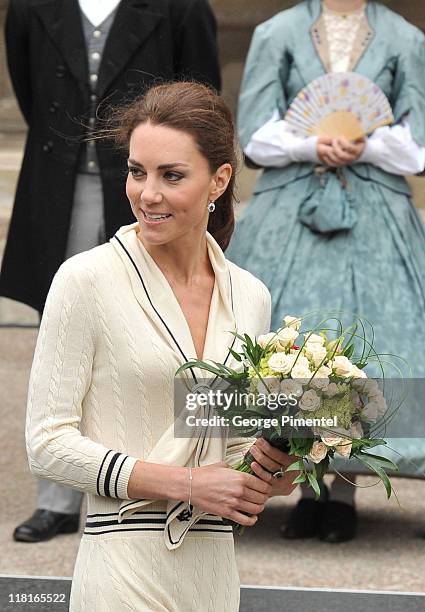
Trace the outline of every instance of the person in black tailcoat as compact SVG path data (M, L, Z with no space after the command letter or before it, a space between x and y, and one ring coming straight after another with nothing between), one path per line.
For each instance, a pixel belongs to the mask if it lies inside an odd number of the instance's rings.
M0 276L0 295L22 302L34 308L41 314L52 279L61 263L73 254L93 247L110 238L119 227L133 221L125 194L126 157L101 139L89 141L90 133L100 127L110 108L142 94L154 82L190 78L220 89L220 75L216 37L216 23L208 0L52 0L10 0L6 22L6 43L9 71L20 109L29 128ZM14 531L14 539L25 542L49 539L59 533L72 533L78 530L81 494L53 483L39 480L37 511Z

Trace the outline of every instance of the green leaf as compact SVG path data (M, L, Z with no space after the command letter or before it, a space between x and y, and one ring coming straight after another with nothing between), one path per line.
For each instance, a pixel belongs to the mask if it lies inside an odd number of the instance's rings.
M351 344L344 350L343 355L345 356L349 359L351 358L353 354L355 349L354 344Z
M232 356L239 362L242 362L242 358L241 355L231 348L229 348L229 351Z
M375 463L373 459L369 459L368 455L364 453L360 453L357 457L361 463L362 463L376 474L380 478L383 483L386 490L388 500L390 497L392 492L392 488L390 480L388 476L380 465Z
M312 473L308 472L307 475L310 486L312 487L315 493L316 498L316 502L320 497L321 491L317 480L315 476Z
M329 465L329 458L327 455L321 462L315 465L316 475L318 479L322 479L327 472Z
M195 367L201 369L208 371L212 373L217 376L221 375L220 374L218 369L212 365L206 362L202 361L190 361L177 368L176 375L185 370L190 369Z
M360 454L361 455L373 460L380 464L382 464L382 467L396 471L399 471L399 467L389 459L385 457L383 457L370 453L366 453L361 451Z
M296 477L292 482L292 484L300 484L306 482L306 473L302 473Z
M355 364L359 369L363 369L367 366L367 362L365 361L360 361Z
M244 333L244 337L246 344L247 347L251 352L254 347L253 343L249 335L245 334Z
M302 459L300 459L296 461L288 466L285 471L287 472L290 471L303 471L304 469L304 463Z

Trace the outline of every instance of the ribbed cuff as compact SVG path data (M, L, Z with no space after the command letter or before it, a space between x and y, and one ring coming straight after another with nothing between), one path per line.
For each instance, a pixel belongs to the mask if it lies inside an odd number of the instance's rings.
M128 483L132 470L138 459L123 454L109 450L105 456L98 471L96 486L97 494L102 496L123 499L129 499L127 491Z

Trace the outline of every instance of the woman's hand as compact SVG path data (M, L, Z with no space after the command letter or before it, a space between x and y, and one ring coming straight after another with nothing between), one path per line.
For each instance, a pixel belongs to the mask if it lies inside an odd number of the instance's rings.
M266 482L271 485L271 490L270 497L278 495L288 495L293 492L297 485L292 484L293 480L299 475L300 471L292 471L285 473L286 468L297 460L297 457L288 454L274 447L263 438L259 438L251 448L250 451L256 460L251 464L251 468L257 476ZM281 470L284 472L283 478L274 478L273 473Z
M334 138L324 137L319 137L317 141L317 153L320 161L325 165L331 167L340 167L352 164L360 158L364 150L366 142L365 138L359 139L353 142L343 137Z
M262 478L258 478L253 475L239 472L231 468L224 463L217 463L210 465L192 469L192 495L191 502L197 507L206 512L227 518L244 526L251 526L256 523L258 514L263 511L266 501L271 496L272 486Z

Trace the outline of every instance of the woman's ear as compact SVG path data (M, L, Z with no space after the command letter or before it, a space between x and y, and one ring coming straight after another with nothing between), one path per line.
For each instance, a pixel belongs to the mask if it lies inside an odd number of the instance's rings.
M218 199L226 190L232 176L233 170L230 163L223 164L217 169L212 178L212 185L209 196L210 200L214 201Z

